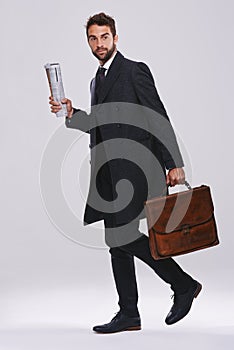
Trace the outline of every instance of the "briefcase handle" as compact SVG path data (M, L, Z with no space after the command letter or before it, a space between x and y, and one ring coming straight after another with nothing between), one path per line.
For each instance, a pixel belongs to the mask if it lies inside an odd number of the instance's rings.
M192 189L192 188L189 183L185 180L183 184L180 185L185 185L189 191L190 190ZM167 188L171 186L169 185L167 185Z
M189 183L185 180L184 185L189 189L187 190L192 190L192 188Z
M171 185L166 185L166 187L165 187L161 196L164 196L168 194L168 189L170 186ZM192 190L192 188L190 184L189 185L188 181L185 180L184 184L181 184L186 186L188 190Z

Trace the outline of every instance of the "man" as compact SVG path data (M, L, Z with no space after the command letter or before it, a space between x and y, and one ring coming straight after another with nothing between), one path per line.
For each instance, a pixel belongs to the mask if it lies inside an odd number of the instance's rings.
M198 295L202 288L201 284L185 273L173 259L164 259L156 262L152 257L149 250L148 237L140 232L138 228L144 201L148 198L148 193L151 192L153 196L158 195L163 192L163 183L172 186L184 183L185 179L182 159L173 132L171 138L171 144L173 144L173 152L169 151L157 137L133 123L115 122L106 123L112 115L108 107L114 104L116 110L121 109L123 105L145 107L158 115L170 125L168 116L157 92L151 72L146 64L128 60L117 50L116 46L118 39L116 32L114 19L102 12L89 18L86 27L87 40L92 52L99 62L99 68L95 78L91 81L91 98L92 110L89 116L83 111L73 108L71 100L65 98L62 102L66 104L68 115L66 122L67 128L76 128L90 133L91 143L91 179L89 195L83 220L87 224L100 220L104 220L106 241L110 248L111 259L114 277L119 298L120 312L107 324L96 326L92 329L99 333L112 333L122 331L141 329L140 315L137 307L138 297L134 263L134 256L138 257L153 269L159 277L169 284L174 292L174 303L165 321L168 325L175 323L187 315L194 299ZM143 146L152 152L158 161L159 168L153 178L153 184L148 188L141 170L131 159L135 157L136 152L127 157L129 149L126 147L126 156L108 158L107 154L111 146L105 147L105 142L112 140L127 140L126 145L131 145L132 141ZM96 198L91 194L98 193L107 203L114 203L118 196L116 192L116 184L122 179L127 179L132 183L135 190L131 203L122 210L115 212L107 210L96 202L94 206L90 205L90 197ZM51 110L54 114L62 107L50 97ZM95 121L89 129L83 127L84 120ZM99 160L106 157L107 162L100 162L99 172L95 171ZM117 148L121 148L121 141L113 150L113 156ZM150 167L151 161L146 160L146 166ZM104 123L99 121L105 113ZM141 122L143 116L148 113L140 113Z

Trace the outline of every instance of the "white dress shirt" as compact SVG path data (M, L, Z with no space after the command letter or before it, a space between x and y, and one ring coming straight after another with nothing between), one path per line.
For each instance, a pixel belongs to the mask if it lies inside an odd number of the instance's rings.
M110 59L106 62L105 63L103 66L98 66L106 69L105 73L105 77L106 76L111 65L117 53L117 50Z

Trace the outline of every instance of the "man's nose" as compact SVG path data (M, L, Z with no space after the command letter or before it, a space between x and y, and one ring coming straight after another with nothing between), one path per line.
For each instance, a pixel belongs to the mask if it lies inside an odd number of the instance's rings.
M97 38L97 46L100 47L103 45L102 39L101 38Z

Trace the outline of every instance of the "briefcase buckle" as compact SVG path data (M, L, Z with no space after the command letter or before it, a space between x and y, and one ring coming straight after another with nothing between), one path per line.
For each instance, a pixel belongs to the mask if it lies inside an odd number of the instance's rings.
M190 226L187 224L185 224L181 226L181 230L182 229L184 235L188 235L190 232Z

